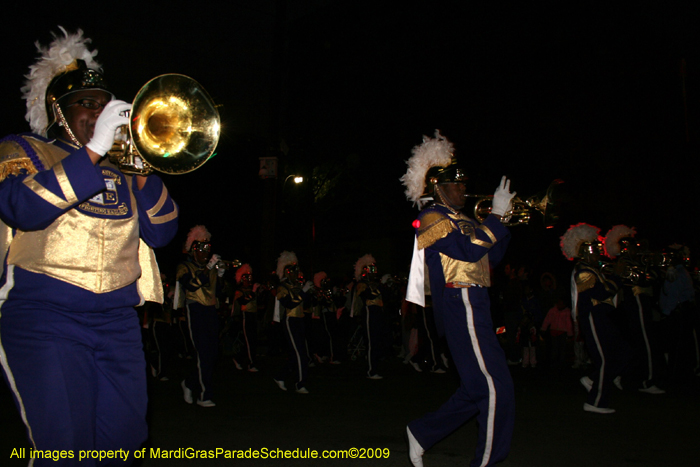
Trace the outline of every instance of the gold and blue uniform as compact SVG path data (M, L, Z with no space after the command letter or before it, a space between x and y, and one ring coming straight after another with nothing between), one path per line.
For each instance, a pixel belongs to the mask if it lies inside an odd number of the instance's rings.
M574 268L572 285L574 289L578 319L585 339L586 347L590 357L594 364L594 368L590 375L593 382L591 390L588 392L587 403L598 408L608 408L610 390L614 379L622 373L629 361L629 349L612 320L610 314L616 312L616 304L614 299L622 283L616 278L605 276L596 268L580 260Z
M94 166L86 150L58 140L49 140L33 134L7 136L0 143L0 237L4 261L0 293L0 361L34 449L46 450L137 449L147 437L145 363L137 315L133 307L148 301L162 302L162 287L152 248L165 246L176 233L178 210L159 177L149 176L143 188L138 190L135 178L126 175L106 160ZM66 459L67 466L78 459Z
M221 290L222 284L218 277L216 268L208 269L203 265L198 264L191 258L178 265L176 275L177 280L185 291L185 305L190 337L196 353L196 366L185 381L185 385L196 394L200 401L209 401L213 398L212 380L218 349L219 323L217 309L217 295Z
M411 422L408 427L423 449L427 450L473 417L478 419L478 443L475 458L470 465L483 467L504 460L509 450L514 421L514 390L504 353L498 342L492 323L488 290L490 283L489 267L498 263L504 254L510 235L497 216L491 215L481 224L441 204L433 204L419 213L420 226L416 229L417 249L424 250L436 323L440 333L445 334L461 383L454 395L436 411Z
M288 279L284 279L277 288L276 299L284 310L283 322L286 340L288 344L289 356L287 363L273 378L277 381L283 381L293 374L296 380L295 389L299 390L305 387L309 361L306 346L306 335L304 317L304 301L307 297L299 285L290 283Z

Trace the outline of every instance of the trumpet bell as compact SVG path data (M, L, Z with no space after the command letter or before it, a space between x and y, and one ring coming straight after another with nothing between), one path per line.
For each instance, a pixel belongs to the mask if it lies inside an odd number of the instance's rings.
M145 162L156 170L167 174L181 174L190 172L200 167L212 156L218 143L220 132L220 116L212 100L202 86L192 78L178 74L165 74L152 79L142 87L133 101L129 131L131 136L131 143Z

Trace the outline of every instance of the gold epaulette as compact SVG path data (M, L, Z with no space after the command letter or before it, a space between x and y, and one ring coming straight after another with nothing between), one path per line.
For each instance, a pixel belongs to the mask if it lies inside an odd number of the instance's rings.
M291 293L290 289L288 288L284 285L279 285L277 288L276 297L278 300L287 296Z
M576 275L575 279L578 292L580 293L590 289L594 287L597 279L597 277L592 271L584 270Z
M421 225L418 229L417 238L417 245L418 249L423 249L429 247L439 240L445 237L456 228L452 221L443 214L435 211L431 211L420 217L420 221Z
M11 140L7 140L0 144L0 182L10 175L16 176L23 173L32 174L39 172L26 152L18 142Z

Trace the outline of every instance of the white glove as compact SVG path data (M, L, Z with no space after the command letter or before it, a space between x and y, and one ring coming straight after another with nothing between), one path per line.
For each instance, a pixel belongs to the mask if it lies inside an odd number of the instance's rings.
M314 286L314 283L311 281L307 281L303 287L302 289L304 293L305 292L306 292Z
M216 254L213 254L206 267L210 270L214 268L216 265L221 259L220 255Z
M225 268L217 268L217 275L220 279L225 274L226 270Z
M129 123L129 117L120 115L131 109L131 104L125 102L120 100L112 100L106 105L96 121L94 132L91 140L87 143L86 147L100 155L105 155L112 147L114 142L116 129L121 125L125 125Z
M503 216L512 209L512 200L515 196L517 192L509 193L510 181L503 175L500 185L496 190L493 197L491 213L496 215Z

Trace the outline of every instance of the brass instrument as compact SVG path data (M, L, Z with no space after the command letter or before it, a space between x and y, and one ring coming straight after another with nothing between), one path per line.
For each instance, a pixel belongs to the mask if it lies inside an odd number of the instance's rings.
M193 171L205 163L213 154L220 136L220 116L212 100L202 86L192 78L178 74L165 74L152 79L141 88L134 99L130 113L130 123L117 129L114 146L107 153L110 160L125 174L147 175L154 170L169 174L181 174Z
M220 269L226 270L239 268L242 264L243 263L239 260L226 260L220 259L214 266L217 270Z
M644 282L651 282L655 277L641 265L625 261L623 270L619 273L615 272L616 263L601 260L600 267L601 272L606 275L610 275L614 274L619 276L623 281L625 283L631 285L638 285Z
M543 195L536 195L524 200L516 196L512 201L512 208L502 217L501 222L507 226L515 226L528 224L531 218L533 211L539 211L543 216L544 224L546 228L552 227L558 219L558 215L553 211L559 197L557 193L564 181L560 179L555 179L549 186ZM491 212L492 206L491 206L493 195L483 195L465 194L465 197L472 198L478 198L474 207L474 218L482 223Z

